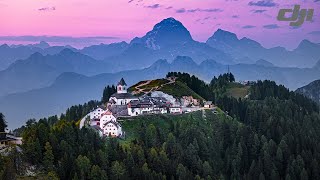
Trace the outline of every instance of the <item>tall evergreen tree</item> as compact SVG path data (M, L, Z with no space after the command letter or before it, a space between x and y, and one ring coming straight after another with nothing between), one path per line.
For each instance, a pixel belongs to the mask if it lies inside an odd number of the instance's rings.
M0 132L5 132L5 131L7 127L7 122L5 121L5 117L1 112L0 115Z
M44 164L45 166L48 171L52 171L53 169L54 161L54 157L52 149L52 147L49 142L46 142L44 156Z

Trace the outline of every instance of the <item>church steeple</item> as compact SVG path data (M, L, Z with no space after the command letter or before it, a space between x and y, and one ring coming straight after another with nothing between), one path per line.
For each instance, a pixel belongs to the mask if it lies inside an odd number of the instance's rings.
M122 77L117 86L117 93L119 94L123 93L127 93L127 88L126 87L127 85L124 79Z

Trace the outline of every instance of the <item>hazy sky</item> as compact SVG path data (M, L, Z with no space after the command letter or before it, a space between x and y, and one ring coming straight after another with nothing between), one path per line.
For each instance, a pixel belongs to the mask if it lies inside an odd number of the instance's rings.
M236 33L240 37L248 37L258 41L266 47L283 46L291 49L296 47L302 39L308 39L315 42L320 42L320 0L280 0L276 1L270 0L0 0L0 43L18 44L21 43L33 43L40 40L45 40L52 44L62 44L66 43L79 47L93 44L115 42L124 40L128 42L133 38L142 36L161 20L168 17L173 17L183 23L191 33L194 39L200 41L205 41L219 28ZM293 28L289 26L289 22L280 22L276 19L279 9L284 8L293 8L294 4L299 4L302 8L307 9L314 8L313 22L306 22L299 28ZM56 36L54 37L43 37L45 36Z

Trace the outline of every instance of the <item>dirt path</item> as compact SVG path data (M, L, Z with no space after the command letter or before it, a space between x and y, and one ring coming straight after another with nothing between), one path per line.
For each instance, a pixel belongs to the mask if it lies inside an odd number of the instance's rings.
M144 89L139 88L143 86L144 86L150 83L151 81L152 80L148 80L148 81L137 86L136 85L134 92L133 90L133 94L138 94L142 92L143 92Z
M146 94L150 93L150 92L159 90L162 87L169 84L175 83L175 80L174 80L170 78L166 79L170 81L169 82L161 85L160 87L158 86L152 88L147 92L145 92L145 89L141 89L140 87L144 86L149 84L152 80L148 80L148 81L137 86L136 85L134 92L133 90L133 94L138 94L142 92Z

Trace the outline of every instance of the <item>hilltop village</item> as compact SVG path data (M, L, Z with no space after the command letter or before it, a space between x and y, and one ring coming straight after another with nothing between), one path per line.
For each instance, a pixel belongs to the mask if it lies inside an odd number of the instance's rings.
M153 91L147 94L144 93L140 96L136 96L137 93L129 93L125 80L122 78L118 83L116 87L117 92L111 95L107 103L98 107L85 116L80 122L80 128L86 125L95 129L99 132L100 136L119 137L124 137L125 134L119 121L117 120L120 118L125 118L144 115L159 114L178 114L187 113L199 110L203 108L215 108L211 101L204 102L203 106L200 106L200 99L196 99L191 96L184 96L180 99L175 98L168 94L164 93L160 91ZM173 83L176 79L168 78L169 82Z

